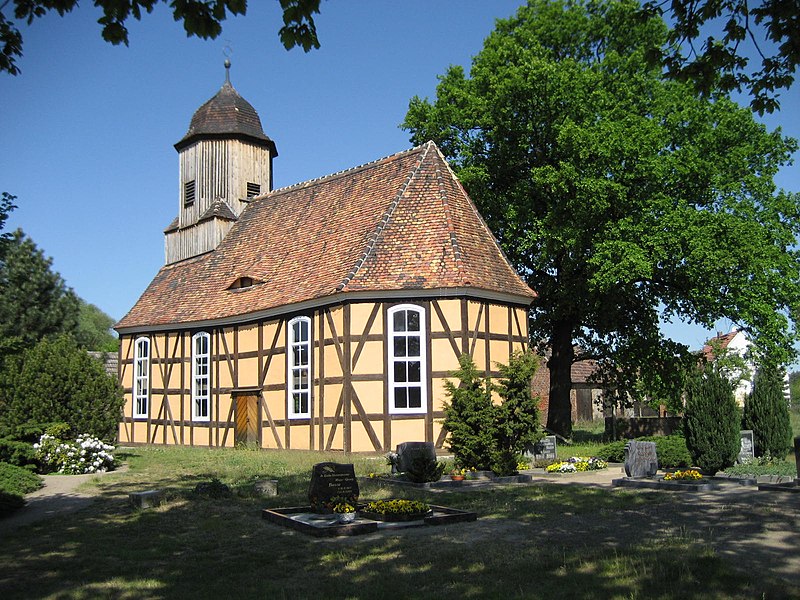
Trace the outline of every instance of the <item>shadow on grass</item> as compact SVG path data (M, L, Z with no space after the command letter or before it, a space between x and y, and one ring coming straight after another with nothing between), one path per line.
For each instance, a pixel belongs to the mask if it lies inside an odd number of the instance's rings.
M261 508L304 504L308 483L307 474L278 476L281 497L264 499L233 494L230 498L208 499L192 493L195 484L215 476L206 472L177 476L160 482L168 488L167 503L157 509L137 510L127 505L127 493L141 488L139 480L103 480L98 497L90 508L23 528L4 537L0 553L0 595L4 598L182 598L258 597L449 598L569 597L574 598L650 597L714 598L793 597L795 587L781 588L759 574L782 573L793 566L787 549L800 547L795 513L735 505L721 511L687 496L553 486L508 487L482 491L431 494L418 490L386 490L378 484L362 485L362 497L384 495L425 498L430 502L477 510L482 518L476 523L422 528L343 539L315 539L261 520ZM786 539L772 546L746 544L771 530L782 529ZM710 547L733 549L714 552ZM748 571L735 571L731 564Z

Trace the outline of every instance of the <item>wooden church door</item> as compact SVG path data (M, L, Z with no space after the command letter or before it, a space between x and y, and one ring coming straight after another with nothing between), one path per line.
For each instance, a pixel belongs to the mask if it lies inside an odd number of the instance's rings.
M235 421L236 425L235 434L235 445L257 445L259 442L258 435L260 428L258 395L253 393L235 395L236 404L235 409Z

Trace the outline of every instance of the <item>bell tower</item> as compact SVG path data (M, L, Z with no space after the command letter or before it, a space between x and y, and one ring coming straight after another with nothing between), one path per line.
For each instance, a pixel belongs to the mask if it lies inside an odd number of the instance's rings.
M230 60L225 60L226 78L220 90L194 113L186 135L174 146L179 156L179 194L178 215L165 231L165 251L166 265L214 250L253 197L272 190L272 163L277 154L275 143L264 133L259 116L251 104L241 97L230 82Z

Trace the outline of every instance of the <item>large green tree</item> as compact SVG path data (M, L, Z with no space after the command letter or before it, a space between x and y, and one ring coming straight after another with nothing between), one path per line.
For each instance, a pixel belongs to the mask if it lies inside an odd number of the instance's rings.
M551 349L548 429L570 436L570 371L576 344L582 346L582 358L597 358L621 397L644 390L657 397L674 397L684 388L686 371L693 360L686 346L663 337L658 318L681 318L711 328L718 319L727 318L743 327L771 362L789 362L797 335L793 319L800 309L800 263L795 245L800 226L798 195L777 192L772 178L798 146L754 121L752 113L718 93L700 97L689 84L664 80L648 58L653 48L664 45L668 31L660 17L641 18L638 4L630 1L579 2L532 0L513 18L500 21L473 62L469 76L457 65L441 76L435 101L412 98L404 124L416 144L432 138L447 156L514 265L538 295L531 312L531 337Z
M151 13L157 4L169 4L175 20L183 22L187 36L195 36L205 39L215 39L222 31L222 25L228 16L245 15L247 10L247 0L94 0L94 4L102 9L104 15L97 20L102 28L102 38L115 45L122 44L128 45L128 31L125 23L130 19L140 20L146 14ZM14 75L20 73L15 60L22 55L23 39L16 21L31 23L42 16L55 11L62 16L79 6L78 0L0 0L0 72L5 71ZM319 12L320 0L279 0L283 14L283 26L279 31L280 40L287 49L298 45L306 51L319 47L313 15Z
M666 14L673 26L669 34L670 45L654 48L653 57L661 61L670 77L693 82L699 91L709 92L720 87L728 91L743 89L752 96L751 107L761 113L772 112L780 107L778 98L780 90L787 89L793 84L797 67L800 62L800 4L795 0L765 0L757 2L722 0L650 0L642 7L646 14ZM753 47L751 54L758 55L754 66L743 49Z
M4 258L0 263L0 348L12 349L16 343L24 347L30 347L47 335L76 331L79 314L79 300L57 272L52 270L52 260L46 257L33 241L18 229L11 235Z

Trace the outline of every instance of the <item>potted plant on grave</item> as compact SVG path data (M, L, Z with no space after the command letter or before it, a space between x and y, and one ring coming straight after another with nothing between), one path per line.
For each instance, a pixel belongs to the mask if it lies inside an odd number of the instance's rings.
M332 512L338 516L338 521L341 523L350 523L354 521L356 516L356 507L345 499L341 498L334 498L331 500L332 504Z
M456 467L450 473L450 477L452 481L464 481L466 477L468 472L466 468L462 468Z

